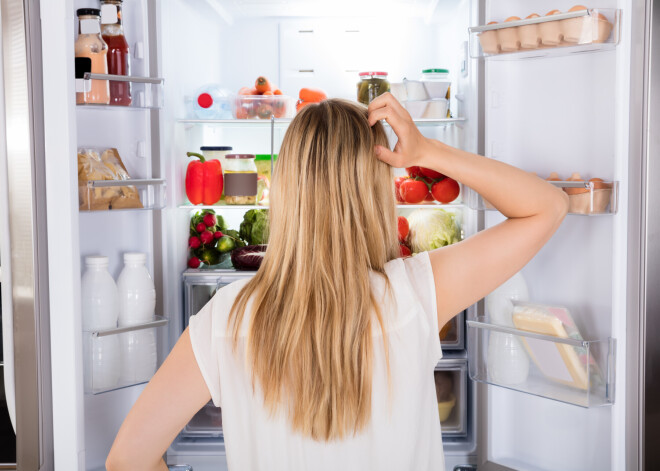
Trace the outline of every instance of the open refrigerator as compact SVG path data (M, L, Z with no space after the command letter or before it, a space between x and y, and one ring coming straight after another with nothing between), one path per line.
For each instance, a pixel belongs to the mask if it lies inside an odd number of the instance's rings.
M277 154L290 119L200 119L191 113L191 99L197 87L214 82L234 92L260 75L270 76L284 92L294 96L302 86L320 87L332 97L355 99L358 71L388 70L391 82L418 78L423 68L448 67L451 81L450 118L416 120L423 135L512 164L545 177L554 172L567 177L575 172L605 180L609 189L602 211L593 211L598 189L592 184L559 181L558 186L585 188L586 202L567 217L555 236L523 270L533 302L569 308L584 339L577 340L533 333L492 323L482 301L457 317L435 373L437 383L449 377L454 405L442 427L447 469L624 469L628 460L625 431L633 413L627 407L627 272L639 262L629 260L629 153L630 77L633 0L610 0L553 18L527 19L504 24L508 17L558 9L566 13L574 4L566 0L548 1L404 0L387 2L208 0L192 3L181 0L126 0L123 6L124 28L131 50L132 106L76 106L73 44L79 31L75 9L99 6L91 0L40 2L40 23L47 217L54 467L61 469L102 469L116 432L144 386L146 380L127 382L109 390L88 388L85 367L86 343L138 329L155 331L160 365L193 315L219 287L251 274L229 270L187 269L189 222L195 208L186 201L183 184L188 151L198 151L200 146L231 145L236 153ZM144 252L157 290L156 319L145 325L83 333L80 306L81 276L86 255L107 255L114 278L120 271L123 252ZM600 382L577 388L557 384L544 376L538 363L524 384L504 385L489 372L488 346L497 335L507 335L524 344L557 351L582 349L589 365L598 365ZM117 148L145 207L91 212L79 207L79 193L97 191L94 181L79 189L76 150L88 148ZM167 451L167 463L176 469L226 469L221 411L208 405L193 418ZM504 50L511 32L572 21L595 25L600 13L613 27L603 42L596 36L523 50ZM441 207L458 215L465 238L503 219L471 189L463 187L459 201ZM211 206L236 228L250 206ZM404 216L417 207L401 204L399 210ZM498 40L487 44L489 32ZM83 80L107 79L87 75Z

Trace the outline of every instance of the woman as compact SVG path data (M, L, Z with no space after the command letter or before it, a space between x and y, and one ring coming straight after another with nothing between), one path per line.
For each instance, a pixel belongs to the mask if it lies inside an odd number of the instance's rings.
M330 100L306 107L292 122L284 138L271 193L269 247L259 271L251 280L226 286L192 319L170 354L136 402L119 431L107 461L107 469L168 469L161 457L180 430L209 399L222 408L229 470L434 470L445 469L433 374L434 367L442 356L438 329L520 270L550 238L567 212L567 195L537 177L513 167L424 138L400 104L388 93L373 101L368 110L346 101ZM399 260L391 167L425 166L456 179L477 191L509 219L458 244ZM386 120L399 138L393 152L389 150L381 120Z

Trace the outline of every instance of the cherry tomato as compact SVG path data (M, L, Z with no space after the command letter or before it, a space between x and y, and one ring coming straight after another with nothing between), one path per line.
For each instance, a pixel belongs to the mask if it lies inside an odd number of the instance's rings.
M408 176L399 176L401 177L396 177L394 181L395 185L395 192L396 198L398 202L404 202L403 198L401 197L400 188L402 182L409 178Z
M419 172L422 176L427 177L434 180L439 179L444 177L444 175L434 170L422 167L419 167Z
M431 192L435 200L441 203L445 204L450 203L458 197L460 193L460 188L458 183L454 180L448 177L436 183L432 187Z
M434 201L433 195L432 195L431 191L428 191L428 192L425 198L424 197L424 202L430 202Z
M407 173L408 171L409 176L414 178L415 177L422 176L421 172L421 168L417 166L412 166L414 167L410 167L406 168Z
M403 201L410 204L418 204L422 202L428 193L428 188L426 184L422 181L409 179L401 183L400 190Z
M408 235L409 231L409 224L406 218L402 216L398 216L398 237L400 242L401 242L405 241Z
M400 244L400 257L406 257L411 256L411 251L406 245L402 244Z

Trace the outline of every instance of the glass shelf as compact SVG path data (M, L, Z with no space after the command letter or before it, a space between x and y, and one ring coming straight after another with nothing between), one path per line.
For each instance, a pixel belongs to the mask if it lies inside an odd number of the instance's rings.
M615 181L605 181L596 183L587 181L548 181L552 184L565 190L569 195L569 214L584 216L603 216L616 214L618 207L618 190L619 182ZM478 210L496 210L493 206L474 190L466 187L468 205L471 209Z
M476 381L586 408L613 404L614 398L616 341L610 338L597 340L584 340L580 338L553 336L494 324L486 317L479 317L475 320L468 320L469 366L470 377ZM517 351L515 358L510 355L511 351Z
M502 22L469 28L470 40L470 56L474 58L485 57L492 59L521 59L610 50L614 49L619 41L620 17L621 11L616 9L585 9L576 11L546 16L538 16L521 20Z
M106 74L97 74L85 72L82 78L76 78L76 93L82 93L86 98L90 92L95 82L102 81L108 81L111 89L118 86L122 83L130 83L131 104L126 106L95 103L85 103L77 104L78 109L129 110L160 109L163 105L163 87L164 79L156 77L140 77Z
M179 209L193 210L212 209L217 211L234 210L246 211L252 209L268 209L268 205L229 205L222 203L214 205L197 205L183 204L178 206ZM396 205L397 209L460 209L466 206L462 203L441 204L436 202L431 202L424 204L409 204L401 203Z
M291 118L281 118L283 119L263 120L231 119L210 120L192 119L184 119L178 120L178 123L190 125L222 126L237 127L245 127L266 128L270 129L273 125L276 129L280 129L288 127L292 120ZM446 118L444 119L413 119L416 125L422 127L428 127L449 125L457 123L464 122L466 118Z
M83 332L84 368L84 380L85 392L89 394L98 394L146 383L151 379L158 366L158 355L157 350L159 329L167 325L168 320L161 316L155 316L151 321L128 326L123 326L100 330Z
M80 212L115 211L155 210L165 208L166 197L165 195L166 183L164 179L129 179L127 180L98 180L83 182L79 185L79 196Z

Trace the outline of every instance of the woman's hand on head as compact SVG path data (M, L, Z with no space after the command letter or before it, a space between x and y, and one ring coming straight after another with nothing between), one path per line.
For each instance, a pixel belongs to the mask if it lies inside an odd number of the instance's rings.
M384 93L371 102L368 107L368 119L371 126L381 120L386 120L397 136L398 140L393 151L383 146L376 146L375 152L379 159L396 168L403 168L418 165L427 151L430 142L422 135L409 114L392 94Z

